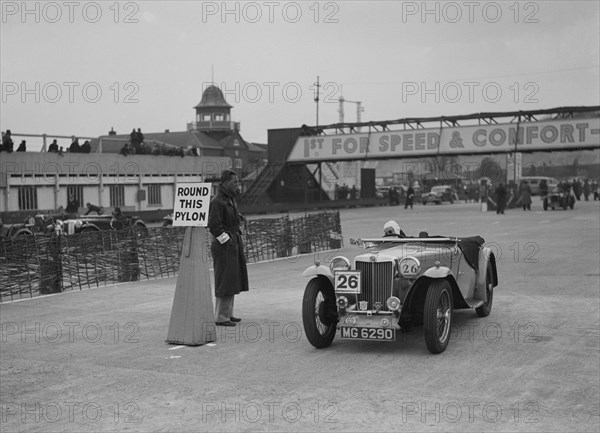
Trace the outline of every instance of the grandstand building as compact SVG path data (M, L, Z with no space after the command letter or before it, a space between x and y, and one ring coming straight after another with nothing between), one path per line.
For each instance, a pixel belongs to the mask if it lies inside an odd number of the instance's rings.
M218 87L210 86L203 92L201 102L195 106L195 121L188 123L185 131L143 132L146 147L151 149L160 148L160 154L136 154L124 155L120 153L125 144L130 144L130 134L111 133L98 137L78 137L90 141L92 153L18 152L0 152L0 216L5 222L16 221L27 215L54 211L66 206L69 195L74 194L83 213L87 202L103 207L106 211L119 206L126 212L134 212L139 215L168 213L173 207L174 191L178 182L195 182L210 181L218 178L222 170L232 167L244 177L252 178L266 162L266 146L245 141L240 133L240 123L231 121L231 108ZM43 150L47 149L47 140L54 138L70 138L66 136L35 135L12 131L12 137L35 137L43 139Z

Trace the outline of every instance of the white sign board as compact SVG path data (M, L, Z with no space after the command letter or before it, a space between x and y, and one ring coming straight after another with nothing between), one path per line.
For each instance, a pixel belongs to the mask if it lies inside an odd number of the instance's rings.
M205 227L208 225L208 217L210 201L210 196L212 185L209 183L177 183L176 188L173 213L173 226L182 226Z
M500 153L530 151L589 149L600 148L600 118L589 119L574 119L485 125L477 125L392 131L367 132L336 135L302 136L298 138L288 158L289 162L304 162L328 160L350 160L355 159L412 157L446 155Z

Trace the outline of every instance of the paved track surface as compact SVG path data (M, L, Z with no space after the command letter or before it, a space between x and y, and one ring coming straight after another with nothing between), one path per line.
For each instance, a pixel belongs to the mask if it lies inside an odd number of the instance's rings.
M339 253L351 256L360 250L348 244L349 237L379 235L386 220L395 219L408 235L427 230L430 234L481 235L496 251L500 281L489 318L479 318L470 309L456 312L451 344L442 355L429 354L418 327L400 335L396 343L337 340L327 349L315 350L304 338L301 320L301 301L306 280L300 273L316 259L326 263L333 254L321 253L249 266L252 291L236 297L236 314L244 319L238 328L218 328L217 343L198 347L179 347L165 344L176 279L144 281L0 305L2 324L0 394L2 432L91 431L498 431L599 431L599 353L600 227L598 202L578 202L573 211L543 211L536 200L533 211L510 210L504 215L479 212L479 204L402 207L348 209L341 212L345 247Z

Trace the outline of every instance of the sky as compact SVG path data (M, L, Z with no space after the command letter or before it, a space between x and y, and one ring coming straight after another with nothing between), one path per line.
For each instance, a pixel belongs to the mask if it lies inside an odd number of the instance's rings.
M0 129L25 134L100 136L112 129L127 135L134 127L146 132L183 131L195 116L194 106L200 102L203 90L212 83L219 85L232 107L232 119L241 123L241 135L246 141L267 143L267 130L339 122L339 97L362 103L361 121L375 121L574 106L600 105L600 1L489 1L427 2L373 1L266 1L262 2L162 1L78 1L37 2L1 1L2 19L0 26L0 75L2 86ZM344 103L344 121L357 121L357 103ZM41 148L40 139L27 138L29 151ZM314 103L317 76L320 84L319 104Z

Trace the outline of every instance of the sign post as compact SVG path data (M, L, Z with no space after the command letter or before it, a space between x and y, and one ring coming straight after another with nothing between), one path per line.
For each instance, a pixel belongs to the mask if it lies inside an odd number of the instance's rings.
M196 346L208 343L216 340L215 320L212 299L211 281L208 262L209 251L207 229L211 187L211 183L177 183L173 215L173 226L188 226L185 233L167 339L167 343Z

